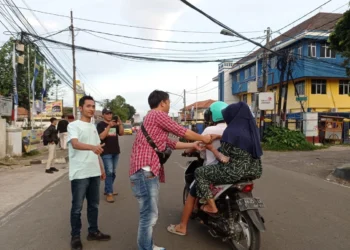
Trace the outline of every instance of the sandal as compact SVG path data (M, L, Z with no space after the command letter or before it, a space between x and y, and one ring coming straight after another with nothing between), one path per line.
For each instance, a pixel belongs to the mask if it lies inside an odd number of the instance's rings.
M171 225L167 227L167 231L173 234L175 234L180 236L184 236L187 235L181 232L176 231L176 225L172 225L171 223Z
M209 212L209 211L205 209L205 208L210 205L206 204L204 205L202 205L200 209L204 212L210 215L216 216L217 214L218 216L218 211L216 212Z

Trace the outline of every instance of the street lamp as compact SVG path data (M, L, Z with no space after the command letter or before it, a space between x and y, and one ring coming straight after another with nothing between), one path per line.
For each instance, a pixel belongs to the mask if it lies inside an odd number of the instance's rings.
M228 36L237 36L235 34L230 31L226 30L227 29L222 29L220 33L220 34Z

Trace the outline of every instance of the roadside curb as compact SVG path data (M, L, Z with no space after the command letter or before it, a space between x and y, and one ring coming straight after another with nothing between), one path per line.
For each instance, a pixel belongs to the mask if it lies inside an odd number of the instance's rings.
M332 175L337 178L344 179L342 180L350 181L350 164L345 164L340 167L338 167L333 171Z
M55 164L65 164L69 163L69 158L67 155L66 157L56 158L55 160ZM30 165L45 164L47 163L47 162L46 158L45 160L32 160L28 162L24 162L25 166L26 164Z

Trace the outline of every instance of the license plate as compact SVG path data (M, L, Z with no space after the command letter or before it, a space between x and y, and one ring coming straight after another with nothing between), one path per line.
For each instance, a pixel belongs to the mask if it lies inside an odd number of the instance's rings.
M243 198L238 200L237 201L238 206L241 212L242 211L257 209L264 208L265 206L262 201L258 198Z

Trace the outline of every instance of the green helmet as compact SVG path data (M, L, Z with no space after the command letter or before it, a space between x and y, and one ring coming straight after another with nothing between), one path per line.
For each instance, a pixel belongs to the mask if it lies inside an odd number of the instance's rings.
M215 123L216 122L223 121L224 119L222 114L222 110L226 108L229 105L224 102L220 101L218 101L211 104L209 109L210 109L212 121Z

